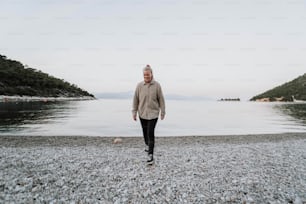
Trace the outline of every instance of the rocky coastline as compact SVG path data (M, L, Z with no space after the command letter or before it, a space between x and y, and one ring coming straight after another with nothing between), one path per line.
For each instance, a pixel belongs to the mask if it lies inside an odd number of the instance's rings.
M0 102L23 102L40 101L44 102L53 101L61 101L84 100L95 100L95 98L90 96L71 97L64 97L66 96L58 97L49 97L31 96L12 96L0 95Z

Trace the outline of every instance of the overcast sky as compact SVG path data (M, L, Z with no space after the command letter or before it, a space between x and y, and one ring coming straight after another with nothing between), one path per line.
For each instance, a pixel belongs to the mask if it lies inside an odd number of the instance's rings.
M253 96L304 74L306 70L306 3L302 0L195 0L187 1L157 0L153 1L137 0L94 0L90 1L80 0L1 0L0 13L0 53L32 67L75 84L91 93L106 92L120 92L134 90L138 82L142 80L142 69L147 63L153 67L155 79L160 82L166 94L198 95L211 97L217 99L227 97L248 99Z

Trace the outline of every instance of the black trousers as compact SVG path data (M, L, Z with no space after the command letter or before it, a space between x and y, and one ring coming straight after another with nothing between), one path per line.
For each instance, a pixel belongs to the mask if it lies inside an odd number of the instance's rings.
M145 144L149 146L149 154L153 154L154 153L155 135L155 128L158 118L149 120L144 119L140 118L142 128L143 132L143 133Z

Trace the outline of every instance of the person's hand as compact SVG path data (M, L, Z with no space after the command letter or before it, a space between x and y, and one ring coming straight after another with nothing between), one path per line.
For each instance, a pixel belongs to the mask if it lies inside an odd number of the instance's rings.
M161 120L164 120L164 117L166 116L162 115L161 116Z
M133 115L133 120L136 121L137 121L137 116L135 115Z

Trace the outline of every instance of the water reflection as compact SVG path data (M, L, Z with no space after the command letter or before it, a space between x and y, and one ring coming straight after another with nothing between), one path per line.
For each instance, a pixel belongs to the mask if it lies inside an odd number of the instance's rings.
M20 102L0 103L0 135L33 135L48 136L52 135L56 136L71 135L98 136L139 136L141 132L141 128L138 122L132 121L130 109L131 105L131 100L95 100L91 101L73 101L51 102ZM160 136L207 135L259 134L293 132L306 132L306 104L288 103L255 103L251 102L229 103L194 101L167 101L168 109L167 120L159 122L156 134Z
M51 123L55 121L54 119L59 118L69 117L69 116L75 108L77 107L73 105L74 101L57 101L43 102L38 101L34 102L0 102L0 132L5 132L11 130L21 130L26 128L25 124L38 124Z
M287 115L288 115L296 119L300 122L306 124L306 103L286 103L288 104L284 104L277 106L281 111Z

